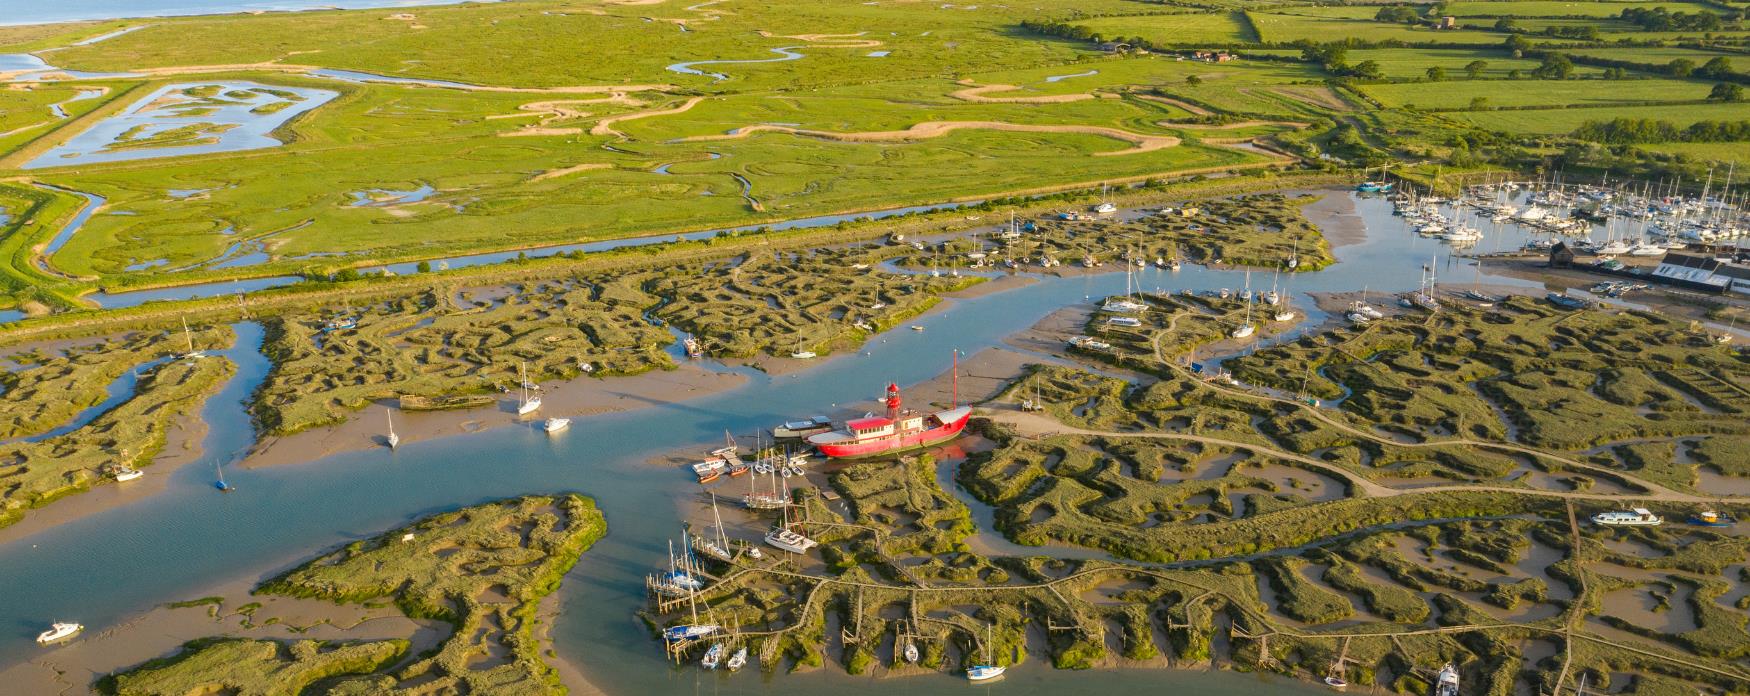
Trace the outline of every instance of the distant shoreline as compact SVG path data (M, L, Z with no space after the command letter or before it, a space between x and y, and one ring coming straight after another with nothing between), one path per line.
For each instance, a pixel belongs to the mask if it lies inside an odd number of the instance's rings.
M132 19L156 19L241 14L252 14L321 11L387 9L472 3L496 3L506 0L282 0L274 3L252 4L227 0L210 8L200 7L173 7L158 9L151 6L160 2L172 2L176 0L145 0L145 2L120 5L104 10L81 10L68 7L45 7L36 15L27 15L21 18L12 17L0 22L0 27L99 22Z

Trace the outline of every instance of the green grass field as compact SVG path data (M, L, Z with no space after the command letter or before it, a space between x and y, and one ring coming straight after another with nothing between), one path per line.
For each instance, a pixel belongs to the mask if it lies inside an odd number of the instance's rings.
M1699 3L1673 2L1565 2L1558 0L1507 0L1501 1L1447 3L1445 11L1447 15L1458 17L1486 16L1491 17L1507 16L1514 17L1607 17L1618 16L1625 9L1634 8L1649 10L1663 8L1669 12L1686 12L1691 13L1707 10L1707 6Z
M1369 20L1314 17L1253 12L1250 16L1260 35L1261 40L1270 43L1289 43L1304 40L1320 43L1345 38L1353 38L1364 41L1401 41L1409 43L1430 43L1492 45L1501 44L1502 36L1493 33L1463 30L1438 31L1425 28L1413 28L1407 25L1385 23Z
M1468 108L1477 97L1485 98L1489 107L1549 106L1586 107L1674 101L1701 101L1708 96L1712 84L1701 81L1658 79L1619 81L1587 80L1548 80L1524 79L1483 81L1456 80L1439 84L1437 88L1415 83L1370 85L1362 88L1368 95L1391 107L1414 106L1419 108L1454 109Z
M1223 44L1256 41L1257 37L1253 36L1243 14L1238 12L1121 17L1103 17L1079 21L1075 24L1108 36L1140 37L1157 45Z
M1448 117L1461 120L1483 128L1511 133L1544 135L1569 133L1586 121L1606 121L1618 118L1631 118L1669 121L1681 127L1702 120L1741 120L1746 117L1745 106L1736 104L1698 104L1670 106L1633 106L1598 108L1515 111L1488 111L1447 114ZM1704 155L1713 147L1729 148L1739 143L1705 143L1689 150L1690 154Z
M49 262L71 278L44 275L30 249L51 237L79 206L79 197L31 189L50 203L9 232L6 307L20 304L31 286L47 289L50 305L90 290L281 274L614 237L733 226L1266 163L1263 153L1218 144L1263 137L1307 155L1332 146L1336 121L1380 128L1420 117L1397 109L1467 110L1479 96L1487 107L1610 107L1703 99L1711 82L1652 79L1617 83L1504 79L1536 68L1537 58L1510 56L1499 32L1442 31L1372 20L1377 8L1297 6L1155 14L1124 0L1007 5L893 5L791 0L780 6L527 0L515 3L204 17L0 28L0 51L31 50L69 70L153 72L141 79L47 83L0 91L0 175L102 195L109 201ZM240 152L29 169L22 165L162 86L224 79L333 90L339 98L278 128L282 146ZM1020 25L1024 20L1069 22L1103 36L1136 36L1174 46L1277 44L1228 63L1104 54L1094 42L1035 34ZM1334 75L1279 44L1336 37L1447 47L1354 48L1346 63L1373 62L1391 84L1358 84L1383 111L1327 84ZM1466 18L1509 13L1532 22L1622 24L1605 19L1629 7L1702 7L1664 2L1514 2L1462 2L1449 11ZM1442 121L1540 134L1569 132L1579 115L1553 109L1546 113L1480 112ZM1714 54L1672 46L1601 46L1568 50L1651 64ZM319 67L459 82L474 88L346 83L303 74ZM155 134L125 146L137 153L209 139L211 130ZM1220 133L1183 128L1194 119L1286 121L1292 124L1241 124ZM423 201L397 203L376 192L433 189ZM142 23L142 29L82 47L72 43ZM1184 137L1180 146L1135 151L1138 141ZM1441 134L1392 128L1402 145ZM1383 158L1392 148L1376 134L1362 150ZM1420 80L1434 66L1450 78L1436 87ZM87 87L108 89L101 97L68 101ZM1477 59L1488 64L1473 81L1463 67ZM1598 76L1601 69L1578 65L1577 78Z

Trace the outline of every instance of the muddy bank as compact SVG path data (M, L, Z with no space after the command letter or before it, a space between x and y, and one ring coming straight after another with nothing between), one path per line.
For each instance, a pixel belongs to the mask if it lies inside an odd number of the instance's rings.
M426 440L510 426L537 428L548 417L578 418L688 400L731 389L744 383L745 376L686 363L673 371L655 371L633 376L602 378L583 377L541 385L542 409L523 418L516 414L517 398L515 394L501 395L494 407L468 410L411 412L394 409L394 427L402 446ZM311 461L346 452L385 447L387 423L384 413L394 403L385 401L361 411L345 423L315 429L283 437L269 437L256 446L244 461L243 467L263 467Z
M57 647L45 648L39 657L0 671L0 683L7 684L9 693L83 693L100 676L174 653L187 641L217 635L265 639L372 640L403 638L411 640L408 658L435 647L449 635L450 627L444 623L409 619L391 605L368 608L363 605L340 605L318 600L248 594L259 579L250 577L188 594L188 599L219 598L218 602L178 608L158 606L114 626L92 628Z
M1322 196L1319 200L1302 207L1303 215L1319 229L1333 249L1361 243L1366 240L1366 227L1354 201L1345 191L1314 191L1309 193Z

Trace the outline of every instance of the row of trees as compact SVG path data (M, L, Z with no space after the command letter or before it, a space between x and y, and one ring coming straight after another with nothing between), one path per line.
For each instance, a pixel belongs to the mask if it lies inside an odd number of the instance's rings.
M1621 12L1620 19L1634 24L1646 31L1712 31L1724 28L1726 23L1719 14L1703 11L1692 13L1680 11L1674 13L1661 6L1650 9L1639 7L1628 7Z
M1663 120L1624 118L1618 118L1607 121L1587 121L1572 133L1573 137L1587 141L1619 145L1679 142L1739 142L1750 141L1750 121L1699 121L1685 128Z

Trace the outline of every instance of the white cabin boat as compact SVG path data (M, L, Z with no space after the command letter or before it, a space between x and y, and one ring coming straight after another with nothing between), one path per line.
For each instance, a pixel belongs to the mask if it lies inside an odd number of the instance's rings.
M50 629L39 634L36 639L37 644L47 645L68 638L82 631L84 627L80 624L75 622L58 622L53 623Z
M1662 524L1663 519L1644 508L1634 508L1629 512L1617 511L1605 512L1595 515L1591 518L1594 523L1603 526L1657 526Z
M120 466L115 469L112 475L115 481L120 482L125 482L138 479L143 476L143 472L126 466Z
M562 417L548 418L543 425L544 431L548 433L555 433L564 430L569 426L571 419Z
M765 535L765 542L769 545L792 553L801 554L806 553L819 543L785 527L776 527Z
M985 665L979 665L967 669L967 678L971 681L975 682L992 680L1002 676L1006 672L1006 668L1001 666Z

